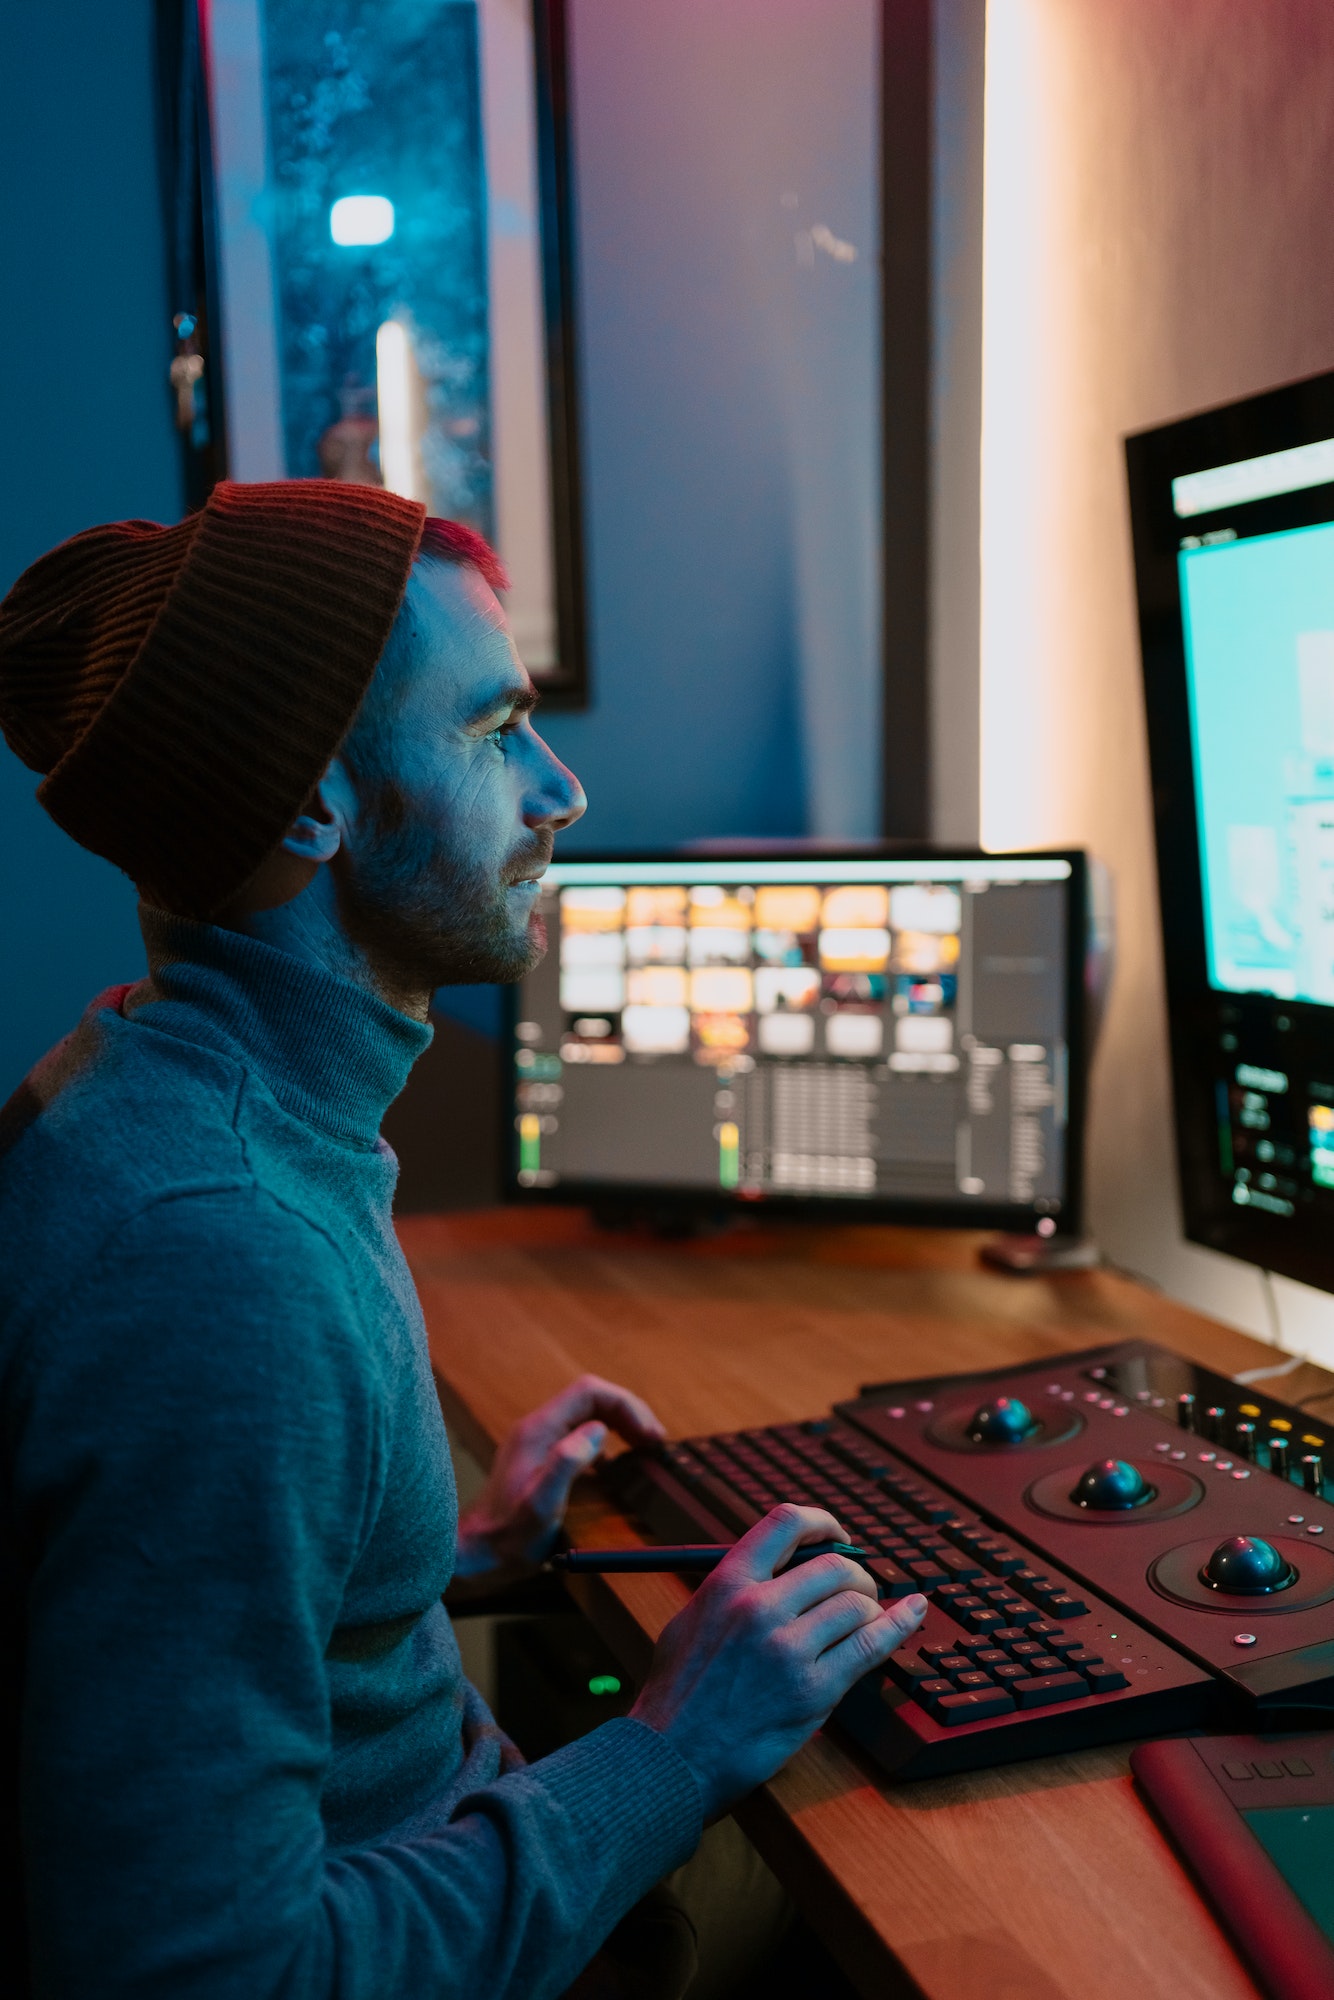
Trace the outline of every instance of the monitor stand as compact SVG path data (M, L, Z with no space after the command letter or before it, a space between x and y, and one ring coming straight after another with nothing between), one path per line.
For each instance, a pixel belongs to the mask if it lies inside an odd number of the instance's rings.
M1098 1267L1103 1259L1097 1244L1087 1238L1050 1234L1002 1234L982 1246L979 1253L981 1261L991 1267L1011 1274L1040 1276L1054 1273L1087 1271Z

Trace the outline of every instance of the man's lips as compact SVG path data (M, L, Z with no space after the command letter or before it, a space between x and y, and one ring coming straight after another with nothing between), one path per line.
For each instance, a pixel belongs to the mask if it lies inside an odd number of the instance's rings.
M538 882L550 864L555 843L548 840L508 870L505 879L508 886L521 886Z

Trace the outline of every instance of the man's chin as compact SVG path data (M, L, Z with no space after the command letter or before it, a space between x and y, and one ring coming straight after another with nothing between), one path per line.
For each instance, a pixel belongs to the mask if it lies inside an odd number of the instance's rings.
M499 984L516 984L534 968L545 954L547 947L547 933L544 919L533 910L522 929L514 929L503 941L498 936L489 946L483 946L459 960L453 960L448 978L438 978L438 984L494 983Z

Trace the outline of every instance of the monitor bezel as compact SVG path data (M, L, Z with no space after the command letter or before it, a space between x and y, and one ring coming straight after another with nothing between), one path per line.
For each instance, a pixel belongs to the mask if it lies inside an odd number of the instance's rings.
M553 1187L524 1187L518 1182L517 1034L519 983L503 988L501 1087L503 1124L502 1193L508 1202L584 1206L613 1219L647 1218L669 1226L732 1216L876 1223L982 1230L1032 1231L1048 1212L1034 1204L973 1201L965 1197L946 1203L877 1196L756 1194L623 1181L563 1180ZM870 844L766 842L698 844L676 849L608 848L557 855L559 863L604 866L672 860L696 868L713 860L730 862L790 860L836 865L841 861L944 862L1066 861L1071 873L1062 883L1067 903L1065 989L1067 1069L1066 1188L1056 1225L1062 1236L1077 1235L1082 1227L1088 1059L1087 955L1089 948L1088 865L1084 850L1067 848L992 851L970 846L896 842Z
M1218 1159L1215 1093L1222 1070L1218 1052L1222 1008L1234 1008L1253 1034L1268 1033L1266 1018L1280 1005L1305 1041L1322 1017L1334 1027L1329 1007L1232 994L1210 985L1186 658L1177 559L1183 535L1208 532L1236 512L1237 502L1184 518L1173 511L1173 478L1334 437L1334 371L1132 435L1124 439L1142 659L1168 1017L1177 1176L1186 1239L1326 1290L1334 1290L1334 1262L1328 1222L1317 1209L1281 1218L1233 1203ZM1334 519L1334 482L1248 503L1248 523L1271 533Z

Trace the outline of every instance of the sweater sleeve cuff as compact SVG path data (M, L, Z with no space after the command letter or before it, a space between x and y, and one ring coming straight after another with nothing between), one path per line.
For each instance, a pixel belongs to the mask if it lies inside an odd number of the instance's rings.
M702 1804L697 1783L687 1763L664 1737L644 1723L627 1717L611 1721L528 1768L527 1777L539 1781L566 1815L575 1834L619 1855L617 1874L618 1899L628 1908L669 1872L683 1864L697 1848L703 1829Z

